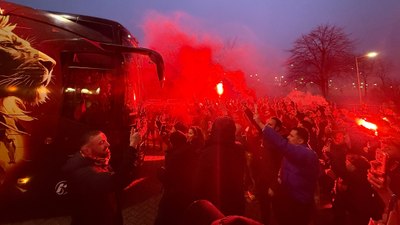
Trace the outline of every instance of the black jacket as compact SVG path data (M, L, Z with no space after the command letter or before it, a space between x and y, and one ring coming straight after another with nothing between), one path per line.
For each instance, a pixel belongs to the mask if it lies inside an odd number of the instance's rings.
M72 225L119 225L123 224L120 205L117 197L120 191L134 180L136 171L134 163L136 159L133 148L130 147L124 151L123 161L119 164L120 166L114 170L109 166L98 165L92 160L84 157L78 152L64 164L63 170L67 178L69 191L72 201L71 209L72 211Z
M235 141L235 125L233 120L227 117L217 118L213 125L209 142L206 145L201 154L197 170L195 174L195 194L198 199L204 199L211 202L220 209L223 214L228 215L243 215L245 207L244 188L244 179L246 163L244 147Z

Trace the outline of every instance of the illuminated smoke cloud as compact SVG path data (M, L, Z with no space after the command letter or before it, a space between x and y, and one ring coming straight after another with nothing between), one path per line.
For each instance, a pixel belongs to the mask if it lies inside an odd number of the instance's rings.
M231 98L246 97L254 94L247 85L244 71L254 70L255 66L251 63L259 61L254 47L233 38L228 41L224 41L221 37L213 33L208 32L200 23L190 16L181 12L176 12L170 16L154 12L149 12L143 24L143 28L145 36L142 46L147 46L160 52L164 56L166 80L164 89L157 88L150 93L147 93L147 97L156 98L168 98L189 100L190 99L202 100L204 98L215 98L218 96L215 87L218 82L223 81L225 90L224 95ZM145 82L149 82L149 77L148 75Z

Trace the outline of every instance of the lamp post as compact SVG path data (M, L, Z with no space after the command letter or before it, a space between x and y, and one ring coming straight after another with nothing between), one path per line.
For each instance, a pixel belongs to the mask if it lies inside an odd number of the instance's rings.
M356 73L357 77L358 89L359 101L361 105L362 102L361 88L360 75L359 70L358 59L365 58L363 57L373 58L377 56L379 54L376 52L370 52L366 54L361 56L355 57Z

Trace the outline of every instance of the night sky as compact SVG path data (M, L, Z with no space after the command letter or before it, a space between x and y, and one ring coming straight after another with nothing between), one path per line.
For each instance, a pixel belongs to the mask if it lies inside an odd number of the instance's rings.
M327 24L335 25L343 28L350 38L356 41L356 53L363 54L369 51L378 51L381 57L393 63L392 76L398 76L400 72L400 62L398 58L400 51L400 0L394 0L232 0L99 0L12 0L11 2L18 3L41 9L102 17L118 21L125 26L137 37L141 46L149 47L148 32L144 27L144 23L148 26L149 20L153 20L153 24L162 23L173 24L174 29L179 29L190 37L195 38L200 42L206 42L211 39L223 44L230 50L246 49L246 54L236 54L236 63L229 64L240 68L247 74L257 73L262 76L271 77L284 73L283 64L288 56L287 50L291 48L294 41L303 34L307 34L318 25ZM218 54L222 58L224 54Z

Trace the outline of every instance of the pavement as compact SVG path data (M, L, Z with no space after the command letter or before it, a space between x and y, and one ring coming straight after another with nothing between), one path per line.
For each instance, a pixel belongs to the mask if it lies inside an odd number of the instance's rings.
M150 198L144 201L128 207L123 210L124 224L129 225L152 225L154 222L157 210L158 203L160 199L161 195L155 195ZM6 225L69 225L71 221L70 217L66 216L67 217L59 217L38 219L18 222L12 223L6 223Z

